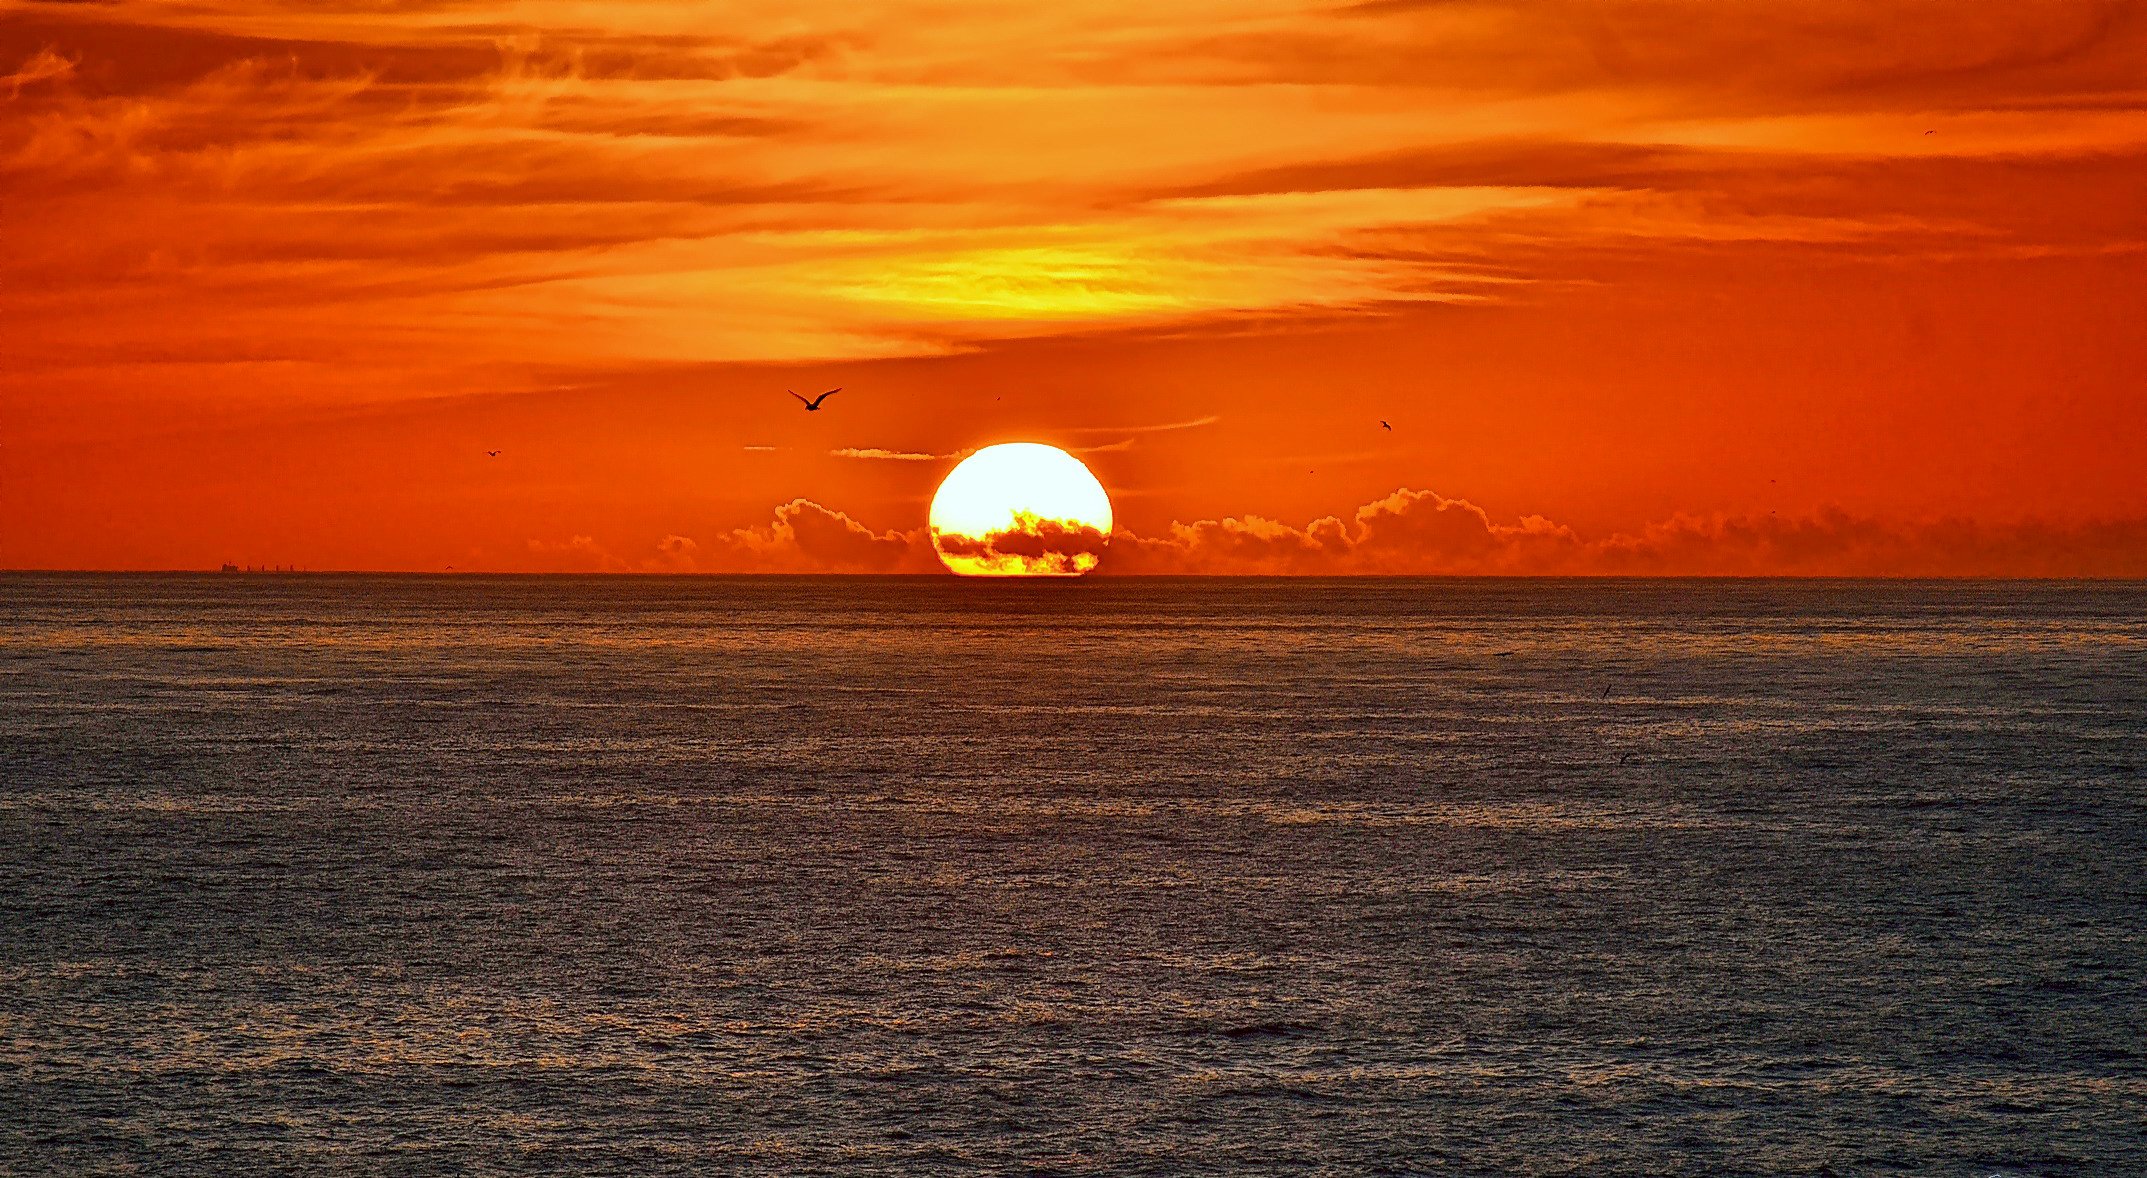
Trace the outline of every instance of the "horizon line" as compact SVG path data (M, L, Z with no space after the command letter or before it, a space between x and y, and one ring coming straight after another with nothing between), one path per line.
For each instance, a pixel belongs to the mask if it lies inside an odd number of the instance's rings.
M1072 583L1102 581L1353 581L1650 582L1792 582L1907 583L1914 582L2147 585L2147 578L2088 574L2060 575L1871 573L1842 574L1770 573L1113 573L1099 571L1071 576L967 576L946 572L738 572L602 570L564 571L363 569L355 568L251 572L193 568L53 568L0 568L0 577L162 576L242 580L313 577L394 577L444 579L518 579L727 580L902 580L965 583Z

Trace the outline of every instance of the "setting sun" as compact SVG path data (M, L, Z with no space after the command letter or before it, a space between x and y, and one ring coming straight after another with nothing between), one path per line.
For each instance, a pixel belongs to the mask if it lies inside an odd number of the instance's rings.
M962 461L944 479L930 506L929 520L934 548L949 570L965 576L1077 576L1096 568L1113 526L1111 504L1101 484L1081 461L1061 449L1037 443L1010 443L985 447Z

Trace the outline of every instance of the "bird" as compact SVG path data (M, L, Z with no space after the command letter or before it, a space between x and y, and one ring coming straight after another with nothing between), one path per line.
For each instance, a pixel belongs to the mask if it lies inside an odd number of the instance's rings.
M498 457L502 452L499 450L488 450L486 453L488 457Z
M1393 428L1389 422L1381 418L1380 423L1383 429L1391 433Z
M786 390L803 405L808 412L816 412L821 408L821 404L829 397L840 391L840 387L829 390L810 400L798 394L793 390Z

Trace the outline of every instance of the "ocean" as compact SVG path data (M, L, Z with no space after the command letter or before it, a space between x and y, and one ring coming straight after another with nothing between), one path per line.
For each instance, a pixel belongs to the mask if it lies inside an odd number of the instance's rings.
M576 578L17 574L0 577L0 1174L765 1174L2147 1175L2147 586L2116 584L1650 581Z

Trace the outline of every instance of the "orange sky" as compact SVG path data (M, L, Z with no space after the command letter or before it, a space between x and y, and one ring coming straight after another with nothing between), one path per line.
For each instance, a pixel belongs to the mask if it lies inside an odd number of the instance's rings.
M929 570L923 507L958 452L996 441L1043 440L1080 452L1111 490L1120 526L1107 571L2147 574L2147 6L2118 0L1709 2L1141 0L695 3L624 0L133 0L0 6L0 567L209 568L223 561L372 569ZM782 391L849 390L810 417Z

